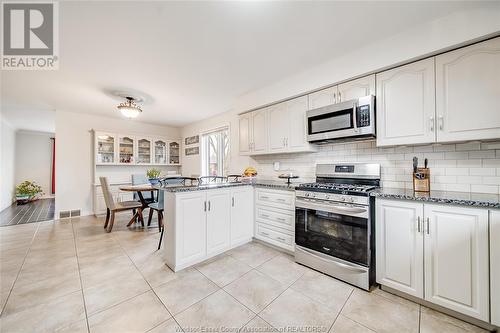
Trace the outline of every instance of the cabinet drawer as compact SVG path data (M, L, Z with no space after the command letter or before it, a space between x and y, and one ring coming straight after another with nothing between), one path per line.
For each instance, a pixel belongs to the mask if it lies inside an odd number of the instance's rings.
M265 189L266 190L261 189L257 189L256 196L257 204L259 204L282 208L293 210L294 208L294 192L288 191L271 190Z
M294 240L292 235L287 234L276 231L266 227L266 226L257 222L256 238L266 241L277 246L280 246L293 251Z
M269 207L265 206L256 206L256 218L260 223L264 223L269 224L292 231L294 230L294 223L295 221L293 212L282 210L273 209Z

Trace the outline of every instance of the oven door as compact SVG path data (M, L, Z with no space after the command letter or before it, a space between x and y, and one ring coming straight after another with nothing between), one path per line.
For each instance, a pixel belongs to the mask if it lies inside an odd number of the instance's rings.
M296 215L295 240L297 245L339 258L346 261L368 267L370 262L370 247L369 206L355 205L327 202L319 200L296 199Z
M362 98L335 104L312 110L307 112L307 127L308 141L312 142L340 138L356 136L366 136L370 135L374 136L375 132L374 115L374 100L373 96L367 96Z

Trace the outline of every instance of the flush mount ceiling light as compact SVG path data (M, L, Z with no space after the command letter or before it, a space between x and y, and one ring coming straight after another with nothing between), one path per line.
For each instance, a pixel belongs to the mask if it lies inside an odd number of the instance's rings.
M142 110L136 103L137 100L134 97L126 96L126 101L122 103L121 103L116 107L119 109L123 116L127 118L136 118L142 111Z

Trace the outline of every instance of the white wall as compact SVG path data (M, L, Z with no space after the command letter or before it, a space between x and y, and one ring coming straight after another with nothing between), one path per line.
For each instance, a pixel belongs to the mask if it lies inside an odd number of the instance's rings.
M52 155L52 143L50 139L54 137L54 133L49 133L20 130L16 132L15 174L15 183L18 184L26 180L33 181L42 187L44 193L44 197L51 197L51 177Z
M225 126L229 126L230 136L230 150L229 173L232 174L241 174L246 167L248 166L250 161L248 157L239 155L238 122L237 112L231 111L230 112L226 112L202 121L191 124L182 128L182 136L183 138L195 135L200 135L200 144L201 142L201 133ZM182 174L185 176L201 175L201 148L199 155L195 155L185 156L184 146L183 148L182 157Z
M146 134L162 136L172 139L179 139L180 131L176 128L146 124L133 120L110 118L93 115L60 111L56 111L56 217L61 210L81 209L81 215L88 215L93 214L92 207L93 187L94 181L93 176L94 162L93 158L94 146L92 129L127 134ZM130 174L134 173L133 166L123 166L130 169Z
M0 188L0 211L11 205L15 197L15 148L15 130L6 120L2 118L0 113Z
M500 33L500 7L493 2L489 3L484 2L484 8L465 11L459 11L431 22L397 33L392 37L369 44L363 48L331 60L323 64L285 78L273 84L251 92L242 96L235 101L234 109L241 112L298 95L354 77L369 73L435 52L489 35ZM370 31L366 33L369 41Z

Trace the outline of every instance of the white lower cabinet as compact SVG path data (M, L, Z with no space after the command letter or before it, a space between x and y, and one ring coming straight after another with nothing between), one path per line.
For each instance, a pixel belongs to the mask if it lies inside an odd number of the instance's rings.
M253 236L253 188L249 186L243 186L230 189L217 189L205 191L182 192L176 193L165 193L165 239L163 247L165 261L169 267L176 271L186 268L228 250L233 247L249 242Z
M405 202L390 200L377 200L376 203L376 278L378 283L399 290L416 297L423 298L424 294L423 288L424 268L423 259L424 255L423 250L423 235L422 231L423 205L410 202Z
M248 242L253 236L254 197L253 188L244 186L245 187L238 187L231 190L231 222L230 231L231 229L230 242L231 246L237 246Z
M376 230L377 257L377 282L381 284L477 319L489 322L489 287L488 210L444 205L377 199L376 210L377 221Z
M500 210L491 210L489 218L490 220L490 272L491 294L491 324L500 327Z
M231 195L229 190L225 190L223 191L219 191L207 192L206 201L207 199L207 213L206 217L207 233L207 255L209 256L220 253L230 248L231 226Z
M293 191L271 189L269 188L257 188L255 191L256 204L255 205L255 238L286 250L290 251L294 251L295 211L295 195Z

